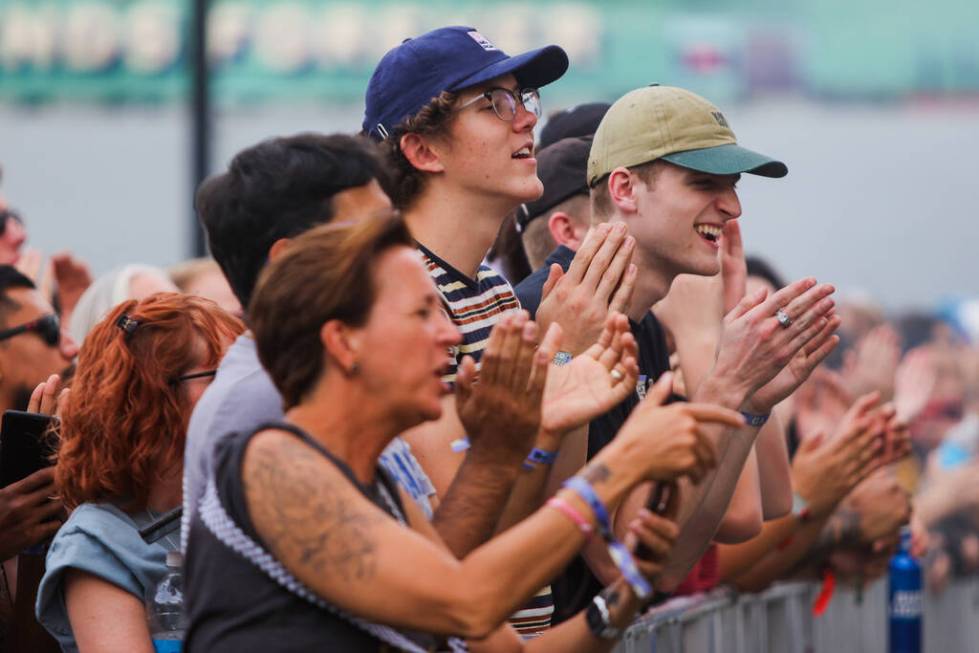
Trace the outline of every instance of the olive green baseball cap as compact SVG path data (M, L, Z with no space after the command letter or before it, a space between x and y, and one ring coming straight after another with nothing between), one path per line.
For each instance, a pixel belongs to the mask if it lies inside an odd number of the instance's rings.
M630 91L612 105L596 131L588 160L587 177L590 188L617 167L630 167L660 159L688 169L719 175L749 173L776 178L785 176L788 171L784 163L738 145L734 133L720 110L704 98L684 89L669 86L654 85Z

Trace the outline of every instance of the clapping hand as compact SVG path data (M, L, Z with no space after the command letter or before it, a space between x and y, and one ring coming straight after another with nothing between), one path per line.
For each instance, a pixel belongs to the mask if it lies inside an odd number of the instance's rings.
M538 326L530 320L524 310L504 316L492 329L482 360L478 383L475 364L471 358L464 358L458 370L456 381L456 401L458 414L473 447L482 447L492 451L507 460L522 460L531 449L540 426L542 400L549 364L560 338L560 327L553 327L538 348Z
M549 276L543 287L541 301L535 318L543 329L556 322L563 330L562 349L576 356L596 343L610 313L627 311L638 272L631 262L636 240L628 235L624 224L611 225L604 223L589 230L566 274L557 263L552 265Z
M879 418L879 394L875 392L860 397L842 419L836 433L830 437L817 434L804 440L792 462L792 477L794 489L807 503L812 516L820 517L829 513L860 482L879 466L884 440L884 425Z
M623 401L635 389L639 371L637 360L637 346L626 317L619 313L613 313L606 318L605 326L597 342L566 365L551 367L544 395L542 426L546 433L562 435L595 419Z
M885 401L890 400L894 395L895 374L901 355L898 334L886 323L872 329L860 339L856 346L845 354L842 375L852 395L860 395L877 390Z
M800 385L837 344L838 338L833 334L839 323L839 318L830 314L835 304L829 296L835 291L830 284L817 284L814 279L802 279L768 296L766 291L760 290L746 297L724 319L724 328L715 365L708 380L723 387L737 389L749 411L765 415Z

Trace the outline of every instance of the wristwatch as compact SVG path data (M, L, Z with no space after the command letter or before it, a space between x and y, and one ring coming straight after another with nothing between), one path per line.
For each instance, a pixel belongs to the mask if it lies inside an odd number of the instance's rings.
M619 638L622 633L622 629L611 624L609 610L605 599L600 593L594 597L592 602L586 610L586 622L589 630L596 638L607 640L614 640Z

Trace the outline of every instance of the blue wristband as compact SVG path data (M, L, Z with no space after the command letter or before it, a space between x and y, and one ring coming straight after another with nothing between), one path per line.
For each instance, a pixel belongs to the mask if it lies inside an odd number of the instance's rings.
M595 492L590 483L582 477L577 475L569 478L563 483L563 487L573 490L591 509L598 523L599 532L603 538L614 538L611 526L609 515L604 504Z
M761 427L767 422L770 416L770 413L761 415L740 411L741 414L745 419L747 426L756 427Z
M527 457L523 464L523 469L530 471L536 468L538 464L550 465L554 463L557 457L557 452L552 452L534 447Z
M606 544L610 556L626 580L632 587L638 598L644 599L652 594L652 588L647 580L641 575L631 554L624 544L617 540L613 533L607 509L592 487L590 483L581 476L572 476L562 486L575 492L591 508L598 523L598 530Z

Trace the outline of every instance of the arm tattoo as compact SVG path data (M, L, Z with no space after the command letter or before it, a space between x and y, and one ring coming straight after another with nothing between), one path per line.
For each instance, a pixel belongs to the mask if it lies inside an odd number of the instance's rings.
M333 573L346 581L371 579L375 571L377 542L374 527L381 521L380 517L362 512L350 499L347 492L337 491L336 485L345 481L327 482L324 478L323 461L317 453L298 441L285 440L263 446L254 451L247 466L244 485L250 511L256 524L262 523L261 532L267 547L288 566L298 565L315 574Z
M608 480L610 478L611 474L607 466L601 463L592 463L587 466L581 475L588 482L593 485L596 485Z

